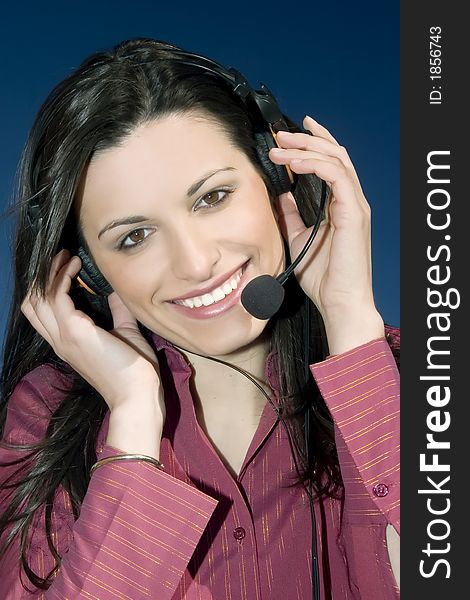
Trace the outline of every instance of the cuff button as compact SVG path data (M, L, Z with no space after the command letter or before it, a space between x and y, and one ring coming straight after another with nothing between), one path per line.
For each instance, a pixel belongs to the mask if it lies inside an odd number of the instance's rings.
M381 483L377 483L373 488L373 494L377 497L383 497L387 496L389 492L389 487L385 484Z

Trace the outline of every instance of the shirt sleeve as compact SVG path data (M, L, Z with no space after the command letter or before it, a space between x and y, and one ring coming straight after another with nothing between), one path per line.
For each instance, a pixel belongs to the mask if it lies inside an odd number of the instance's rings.
M20 567L18 540L14 542L0 560L0 597L6 600L30 599L97 598L104 600L147 598L171 599L208 522L218 502L190 485L175 478L146 462L125 460L108 463L97 468L91 477L78 519L74 521L69 499L62 487L56 493L52 518L53 539L62 558L61 565L50 587L46 591L35 589L33 595L23 589L21 580L32 590L32 585ZM19 384L11 398L4 434L4 441L11 443L39 441L44 436L50 412L39 415L37 409L46 394L36 380L26 379ZM43 512L34 521L28 565L43 578L55 565L46 540ZM0 463L20 456L20 451L8 450L2 447L0 451ZM104 446L98 458L123 453L110 446ZM0 496L0 511L5 510L7 499L4 494ZM2 482L8 472L3 467Z
M340 355L332 356L321 362L310 366L313 375L334 420L336 444L348 503L349 513L356 514L359 520L363 514L373 519L374 513L385 515L388 522L399 532L400 527L399 512L400 500L399 461L400 457L399 378L395 357L387 341L383 338L372 341Z

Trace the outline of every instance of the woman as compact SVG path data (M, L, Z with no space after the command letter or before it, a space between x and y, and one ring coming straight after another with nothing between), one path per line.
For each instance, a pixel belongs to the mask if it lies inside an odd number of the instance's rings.
M253 92L240 74L156 40L140 39L123 42L110 52L93 55L52 91L38 114L22 159L19 194L20 214L16 245L16 283L2 376L3 394L1 595L7 598L29 597L26 586L39 598L398 598L395 579L398 518L398 373L390 345L395 349L398 331L385 327L372 295L369 208L347 153L323 126L306 116L303 130L279 113L267 89ZM280 276L310 240L314 221L317 235L286 284L284 301L273 316L254 314L240 294L260 275ZM325 193L324 181L330 185L326 217L320 224ZM276 287L254 299L264 303Z

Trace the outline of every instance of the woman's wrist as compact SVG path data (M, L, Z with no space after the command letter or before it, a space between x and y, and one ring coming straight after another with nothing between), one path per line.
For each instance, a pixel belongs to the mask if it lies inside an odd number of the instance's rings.
M364 312L362 308L341 315L341 318L337 317L324 320L330 355L337 355L346 352L371 341L385 336L384 322L380 314L375 308Z
M160 455L160 447L163 429L163 424L158 416L158 412L154 407L150 406L147 410L143 410L137 403L133 406L127 407L121 407L111 412L109 422L108 432L106 440L106 444L118 449L124 453L135 454L143 454L154 458L159 459Z

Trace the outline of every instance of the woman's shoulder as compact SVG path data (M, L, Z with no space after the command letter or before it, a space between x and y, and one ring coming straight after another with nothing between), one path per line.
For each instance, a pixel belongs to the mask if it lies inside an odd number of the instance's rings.
M30 443L42 438L52 415L64 397L72 382L71 376L60 371L57 367L48 363L39 366L28 372L18 383L9 399L4 430L4 440L10 443Z
M71 372L67 373L50 363L46 363L38 366L24 375L13 392L11 400L17 397L20 401L25 398L34 397L40 399L47 409L51 412L55 410L65 394L70 388L73 380Z

